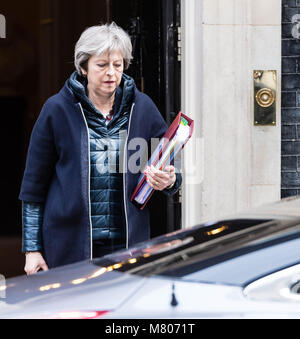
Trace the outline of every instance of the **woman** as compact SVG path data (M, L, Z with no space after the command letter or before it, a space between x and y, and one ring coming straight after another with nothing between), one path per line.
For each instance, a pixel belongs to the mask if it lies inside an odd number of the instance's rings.
M151 99L137 90L133 80L122 72L129 67L132 56L132 47L130 39L126 32L114 24L91 27L83 33L76 45L75 52L75 65L76 69L61 91L46 102L32 132L20 197L23 202L23 251L26 255L25 271L29 275L39 271L107 254L115 250L128 247L150 238L149 213L147 208L142 211L130 202L131 195L137 183L140 173L136 171L131 171L128 165L136 150L128 146L135 140L145 140L146 145L153 138L161 138L167 129L166 124ZM175 173L174 166L168 166L165 172L158 171L153 168L146 168L147 180L154 189L169 195L176 194L181 184L181 175Z

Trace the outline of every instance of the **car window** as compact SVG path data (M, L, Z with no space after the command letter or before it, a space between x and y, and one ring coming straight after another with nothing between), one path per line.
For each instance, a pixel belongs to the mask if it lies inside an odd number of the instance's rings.
M226 259L218 264L197 270L196 265L193 268L194 272L187 274L183 274L181 278L184 280L202 282L229 284L244 286L262 277L282 269L296 264L300 262L300 238L298 238L268 247L257 249L253 251Z
M267 275L290 266L300 263L300 224L298 218L283 218L279 219L234 219L204 224L193 228L172 233L141 244L134 248L107 256L96 261L95 264L99 266L117 267L118 271L149 277L154 276L162 276L180 279L187 281L226 284L244 287L248 284Z
M234 220L226 220L215 223L208 224L166 235L140 245L137 247L108 256L95 261L95 265L102 266L117 267L118 271L145 276L165 276L190 281L228 284L242 286L269 273L296 263L300 260L300 229L299 220L287 220L238 219Z

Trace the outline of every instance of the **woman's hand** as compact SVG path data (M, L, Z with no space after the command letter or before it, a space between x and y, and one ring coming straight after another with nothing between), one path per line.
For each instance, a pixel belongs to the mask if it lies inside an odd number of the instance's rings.
M24 270L28 276L31 275L35 274L40 270L47 271L49 270L47 265L41 253L39 252L28 252L30 253L26 253L26 261Z
M164 171L157 170L154 166L150 166L152 167L146 167L145 172L145 176L146 174L148 184L155 190L160 191L162 191L166 189L166 188L170 188L174 185L176 181L175 168L174 166L167 166Z

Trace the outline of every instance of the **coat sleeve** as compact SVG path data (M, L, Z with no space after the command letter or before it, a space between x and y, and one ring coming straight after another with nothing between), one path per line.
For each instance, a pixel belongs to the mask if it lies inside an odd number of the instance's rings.
M23 177L19 199L25 201L35 203L41 203L45 202L50 182L54 174L55 166L57 159L57 154L54 139L52 123L52 117L51 113L55 108L49 102L45 104L39 117L36 122L31 135L30 142L27 155L25 171Z
M166 195L168 196L172 196L176 194L179 190L182 184L182 177L181 173L176 173L176 180L174 186L172 188L163 190L162 192ZM178 169L175 170L178 171Z
M31 252L37 252L42 250L42 235L41 237L42 232L43 216L44 204L40 203L33 203L23 202L22 207L23 208L22 213L22 235L23 233L22 242L22 253Z

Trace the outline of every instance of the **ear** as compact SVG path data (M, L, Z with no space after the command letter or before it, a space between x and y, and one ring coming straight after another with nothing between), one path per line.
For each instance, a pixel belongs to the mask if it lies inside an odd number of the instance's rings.
M80 65L81 75L85 77L87 76L87 69L86 64L82 64L84 65Z

